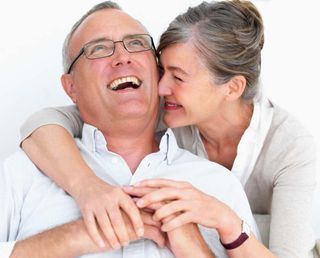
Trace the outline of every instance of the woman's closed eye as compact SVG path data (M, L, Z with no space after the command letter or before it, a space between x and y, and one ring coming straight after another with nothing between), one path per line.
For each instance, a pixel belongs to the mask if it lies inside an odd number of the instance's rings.
M178 76L174 75L173 74L173 78L178 81L181 82L183 82L182 78Z

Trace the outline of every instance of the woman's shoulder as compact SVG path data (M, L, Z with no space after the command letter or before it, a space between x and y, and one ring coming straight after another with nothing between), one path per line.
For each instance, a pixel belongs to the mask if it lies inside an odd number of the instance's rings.
M297 118L281 107L271 102L274 108L273 117L267 137L286 139L290 142L299 138L307 140L309 139L313 141L313 137L309 131L306 128Z

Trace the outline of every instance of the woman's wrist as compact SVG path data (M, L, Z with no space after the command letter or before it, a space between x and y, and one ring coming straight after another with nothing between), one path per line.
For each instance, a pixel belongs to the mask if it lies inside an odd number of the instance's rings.
M97 182L101 181L94 173L89 167L87 168L82 168L78 170L77 175L76 177L66 182L67 186L66 185L66 190L72 197L76 199L76 200L80 198L83 193L84 190L89 190L88 187L89 187L96 184Z
M225 244L230 243L231 243L237 239L240 235L242 231L242 221L234 212L230 210L224 215L222 213L223 218L219 224L218 225L217 229L220 239L221 242Z

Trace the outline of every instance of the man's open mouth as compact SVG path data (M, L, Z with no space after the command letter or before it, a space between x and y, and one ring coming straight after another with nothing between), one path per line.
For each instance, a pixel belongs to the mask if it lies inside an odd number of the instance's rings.
M137 77L133 76L127 76L129 77L125 77L119 78L111 82L108 87L112 90L116 91L119 90L123 90L129 88L131 88L136 89L140 87L141 83L141 82Z

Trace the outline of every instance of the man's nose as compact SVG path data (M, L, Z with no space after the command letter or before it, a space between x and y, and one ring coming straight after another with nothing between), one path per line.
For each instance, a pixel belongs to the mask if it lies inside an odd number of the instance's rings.
M124 45L123 42L119 41L121 42L115 42L115 46L114 53L112 56L113 57L112 66L117 66L125 64L130 64L131 62L131 60L130 53L126 50Z

